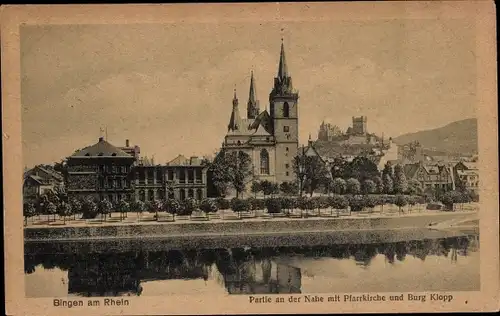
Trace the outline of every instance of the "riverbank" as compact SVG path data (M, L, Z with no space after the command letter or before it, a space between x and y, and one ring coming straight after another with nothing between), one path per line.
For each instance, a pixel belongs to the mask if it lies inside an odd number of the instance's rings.
M95 242L112 242L118 245L125 243L134 244L133 241L140 242L150 242L154 240L177 247L191 247L195 248L238 245L242 247L288 245L313 244L318 243L339 244L353 242L363 243L372 242L388 242L458 236L463 233L456 231L446 231L445 227L438 229L429 229L432 226L449 221L460 221L471 220L478 216L476 212L442 212L426 214L413 214L373 217L316 218L294 219L283 218L269 219L252 219L235 221L185 222L164 223L154 222L149 222L138 224L109 223L103 226L61 227L31 227L25 228L25 243L62 242Z

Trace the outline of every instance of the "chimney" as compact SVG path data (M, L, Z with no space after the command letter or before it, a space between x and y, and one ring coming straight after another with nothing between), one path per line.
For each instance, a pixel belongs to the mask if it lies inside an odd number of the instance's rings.
M103 140L105 139L101 136L100 138L99 136L99 142L105 141Z
M130 147L129 144L130 144L129 139L126 139L126 147Z

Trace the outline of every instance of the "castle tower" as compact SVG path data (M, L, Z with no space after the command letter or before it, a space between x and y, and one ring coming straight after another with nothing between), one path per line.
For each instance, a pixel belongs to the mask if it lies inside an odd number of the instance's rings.
M241 129L242 127L242 122L239 111L238 104L238 100L236 94L236 90L235 88L232 104L233 104L232 111L230 119L228 126L228 132L231 131L236 131Z
M260 111L259 107L259 103L257 99L256 92L255 83L254 79L253 70L251 73L251 77L249 93L249 97L247 105L247 118L250 119L254 119L259 115Z
M282 39L280 57L277 76L274 79L274 86L269 96L270 110L270 115L272 122L272 128L275 141L275 166L276 182L280 183L286 181L294 181L295 177L292 167L293 158L297 155L298 145L298 94L293 88L292 79L289 73L285 54L284 45Z
M352 133L355 135L363 135L367 134L367 117L365 116L362 116L358 117L352 117L353 126L352 127Z

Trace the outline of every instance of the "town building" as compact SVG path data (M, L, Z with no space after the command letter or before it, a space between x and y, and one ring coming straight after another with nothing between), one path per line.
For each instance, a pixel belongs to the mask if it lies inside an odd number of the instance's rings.
M207 197L207 171L208 167L204 164L201 158L197 157L186 158L185 156L179 155L165 165L156 165L148 163L148 160L144 161L134 168L135 199L143 201L162 200L166 198L171 198L183 201L188 197L200 200Z
M323 141L333 141L343 135L343 133L339 127L335 125L329 124L331 123L325 123L324 120L320 126L318 133L318 140Z
M134 146L130 146L130 142L129 139L126 139L124 147L119 147L121 150L134 157L135 159L135 163L137 163L139 161L140 157L140 147L136 145Z
M412 164L406 164L402 166L407 180L415 180L419 182L424 191L430 189L434 190L438 189L444 192L456 189L455 188L455 184L453 170L449 166L440 164L419 162Z
M293 158L297 155L298 145L298 93L293 87L285 55L284 46L282 42L277 75L274 79L274 85L269 95L270 112L260 110L255 87L255 79L252 71L246 117L241 117L239 109L239 102L235 91L232 103L232 109L227 133L222 144L222 152L246 152L252 159L252 177L247 181L248 185L254 180L266 180L279 183L296 180L292 168Z
M478 167L476 162L470 162L460 161L453 168L456 174L457 183L459 181L465 190L474 192L478 194L479 188L479 172Z
M67 192L69 197L82 198L90 196L99 200L106 199L114 202L123 199L131 200L134 193L134 188L132 184L132 167L135 161L135 157L116 147L109 143L101 136L97 143L77 151L67 158L65 180Z
M34 202L42 195L50 190L55 191L57 187L64 187L64 179L63 175L55 170L48 166L36 166L29 170L24 173L23 186L23 199L25 202L28 201Z

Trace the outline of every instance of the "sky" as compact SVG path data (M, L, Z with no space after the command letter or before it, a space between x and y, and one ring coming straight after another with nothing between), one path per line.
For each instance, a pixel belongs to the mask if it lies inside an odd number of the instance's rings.
M251 70L255 75L257 94L262 110L268 106L268 98L278 66L281 37L284 42L288 67L294 86L299 92L299 141L304 144L310 135L315 139L322 120L337 125L345 130L351 123L352 116L368 116L368 131L387 137L439 127L455 121L476 116L476 93L475 30L473 21L458 19L382 20L283 22L200 23L97 25L25 25L20 28L21 58L21 87L23 154L24 165L30 167L36 164L56 162L70 155L77 149L94 144L101 135L101 128L107 127L107 140L116 146L124 146L126 139L141 147L141 153L154 158L156 163L165 163L178 155L197 156L213 154L220 146L226 133L232 107L233 89L237 91L242 116L246 112Z

